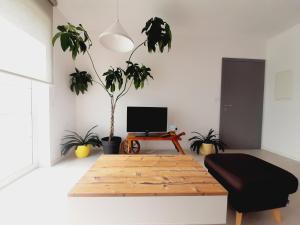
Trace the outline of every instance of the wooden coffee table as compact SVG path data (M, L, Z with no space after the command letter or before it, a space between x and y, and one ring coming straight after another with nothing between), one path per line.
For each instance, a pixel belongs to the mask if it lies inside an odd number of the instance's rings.
M96 162L70 191L69 195L70 209L75 217L73 221L76 224L170 224L222 224L226 223L227 200L227 191L198 163L191 156L185 155L103 155Z

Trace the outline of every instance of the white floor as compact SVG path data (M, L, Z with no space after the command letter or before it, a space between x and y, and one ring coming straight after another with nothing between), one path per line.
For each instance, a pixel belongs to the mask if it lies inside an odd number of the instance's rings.
M51 168L44 168L36 170L22 178L0 191L0 224L3 225L61 225L69 225L68 221L67 204L67 194L70 189L76 182L94 162L100 155L96 154L84 159L78 159L71 157ZM242 152L249 153L275 164L293 173L300 179L300 163L271 153L266 151L256 150ZM282 225L300 225L300 191L290 197L290 205L282 210L283 221ZM243 222L244 225L269 225L276 224L271 216L271 212L265 211L266 212L250 213L245 215ZM235 224L234 212L229 207L228 211L227 224L231 225ZM203 157L199 156L195 156L200 163L203 163ZM96 208L94 213L101 213ZM166 151L162 153L174 153L175 151L170 152ZM147 151L147 153L158 153L154 152Z

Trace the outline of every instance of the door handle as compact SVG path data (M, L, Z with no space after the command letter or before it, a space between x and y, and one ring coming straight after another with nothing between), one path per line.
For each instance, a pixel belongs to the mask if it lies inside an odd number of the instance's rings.
M232 107L232 105L230 104L226 104L228 105L224 105L224 107Z

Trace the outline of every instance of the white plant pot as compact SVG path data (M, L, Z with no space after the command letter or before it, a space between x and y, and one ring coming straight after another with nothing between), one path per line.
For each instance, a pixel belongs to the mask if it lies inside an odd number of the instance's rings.
M214 148L213 144L207 144L203 143L200 148L200 152L202 155L206 155L213 154L214 152Z

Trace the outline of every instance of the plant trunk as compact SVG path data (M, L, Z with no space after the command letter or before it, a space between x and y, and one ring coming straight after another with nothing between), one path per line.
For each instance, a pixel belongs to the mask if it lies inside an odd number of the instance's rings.
M116 103L115 105L114 100L112 96L111 98L111 112L110 127L109 142L111 142L112 138L114 135L114 116Z
M120 100L118 99L124 95L117 96L117 97L115 100L113 95L114 94L110 95L111 101L111 111L110 128L109 139L109 143L111 143L111 141L114 135L114 115L117 101ZM132 57L134 52L143 45L145 44L147 40L145 40L145 41L138 45L131 53L129 57L128 61L130 61ZM96 70L92 59L88 51L88 54L92 63L94 69L100 81L104 88L105 88L105 86L102 82ZM129 89L126 92L126 85L125 88L123 91L125 91L125 95ZM105 90L109 93L106 89ZM122 94L124 94L123 92Z

